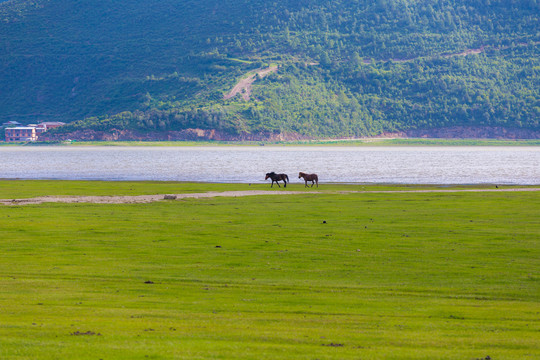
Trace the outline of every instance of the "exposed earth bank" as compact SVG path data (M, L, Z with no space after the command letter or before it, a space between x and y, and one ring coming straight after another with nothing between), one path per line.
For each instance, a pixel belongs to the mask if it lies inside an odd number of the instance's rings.
M540 139L540 131L527 129L511 129L500 127L475 127L455 126L455 127L421 130L410 130L405 133L408 137L442 138L447 138L451 139L460 138L470 138L479 139L483 138L494 139Z
M247 133L231 134L212 129L199 129L195 128L176 131L146 132L134 130L125 130L113 129L106 131L100 131L88 129L65 133L46 133L40 136L41 141L61 141L69 139L83 141L165 141L186 140L244 141L285 141L306 140L314 138L295 133L273 133L269 132L259 133ZM475 139L540 139L540 130L522 129L512 129L500 127L473 127L458 126L454 127L431 129L416 129L399 132L383 133L375 137L399 138L408 137L420 138Z
M226 141L290 141L308 139L307 137L292 133L249 133L231 134L212 129L203 129L193 128L177 131L160 131L146 132L134 130L127 130L113 129L106 131L101 131L88 129L65 133L46 133L39 137L41 141L62 141L67 140L90 141L175 141L188 140L192 141L203 140Z

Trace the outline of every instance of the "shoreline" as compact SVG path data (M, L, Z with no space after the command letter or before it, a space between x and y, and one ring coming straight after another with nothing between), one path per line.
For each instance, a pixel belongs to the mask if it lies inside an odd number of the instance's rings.
M224 181L184 180L165 180L143 179L89 179L75 178L71 179L63 178L4 178L0 177L0 182L5 181L33 181L56 182L92 182L115 183L136 183L189 184L212 185L224 185L271 186L270 182L264 180L252 181L238 181L240 182ZM486 187L490 186L515 187L533 187L540 186L540 182L536 183L510 183L494 182L472 183L418 183L396 182L354 182L348 181L342 182L330 181L328 182L318 182L322 186L371 186L406 187L438 187L443 188L460 187ZM300 181L287 183L293 186L297 185L299 186L305 184Z
M425 138L382 138L334 139L305 140L287 141L173 141L129 141L125 140L115 141L77 141L79 140L47 142L7 143L0 140L0 146L30 146L34 147L45 146L117 146L121 147L136 146L144 147L149 146L193 147L208 146L224 147L231 146L317 146L360 146L364 147L401 146L447 146L451 147L464 146L540 146L540 140L536 139L459 139Z

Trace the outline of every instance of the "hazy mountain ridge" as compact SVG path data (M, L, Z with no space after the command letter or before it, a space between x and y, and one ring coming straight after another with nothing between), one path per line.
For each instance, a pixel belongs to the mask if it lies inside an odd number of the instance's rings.
M454 1L450 0L406 1L231 1L159 0L119 2L110 0L38 1L12 1L0 4L0 83L3 95L0 99L0 121L15 120L26 122L45 120L79 121L63 129L69 131L89 128L100 131L120 129L148 132L205 129L227 134L295 134L308 137L365 136L385 132L460 126L538 130L540 116L538 30L539 4L535 1ZM238 80L272 63L279 66L278 72L254 81L250 100L224 98ZM477 50L466 56L447 56L464 53L468 50Z

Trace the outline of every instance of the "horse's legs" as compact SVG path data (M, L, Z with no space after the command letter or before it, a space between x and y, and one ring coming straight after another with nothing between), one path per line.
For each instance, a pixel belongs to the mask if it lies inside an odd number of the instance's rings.
M280 186L280 185L278 181L276 179L276 184L277 184L279 188Z
M284 183L284 187L288 186L287 185L287 183L285 179L283 179Z
M316 181L317 187L318 189L318 179L314 180Z

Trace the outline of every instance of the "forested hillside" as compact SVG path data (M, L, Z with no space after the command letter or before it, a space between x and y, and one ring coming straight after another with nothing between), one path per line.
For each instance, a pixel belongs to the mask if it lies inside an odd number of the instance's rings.
M374 136L386 132L438 129L452 127L505 129L540 137L540 22L540 0L281 0L129 0L12 0L0 3L0 121L16 120L25 123L47 120L70 122L60 131L73 133L87 129L110 132L114 129L144 135L168 132L180 138L200 128L199 135L218 134L235 138L282 136L317 137ZM238 82L272 65L278 69L262 76L255 75L251 85L230 99L224 98Z

